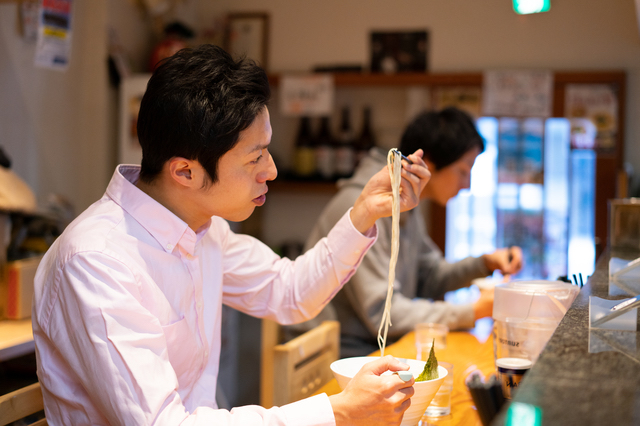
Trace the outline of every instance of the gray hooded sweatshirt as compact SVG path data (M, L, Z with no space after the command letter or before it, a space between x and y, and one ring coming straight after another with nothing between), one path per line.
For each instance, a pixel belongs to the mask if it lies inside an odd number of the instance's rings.
M415 324L423 322L433 322L445 324L451 329L472 328L475 323L472 305L455 305L442 301L446 292L468 286L472 279L486 276L490 274L481 258L469 257L455 263L449 263L443 257L442 253L427 234L424 217L419 206L411 211L401 214L400 243L391 309L391 325L388 332L387 345L413 330ZM318 325L322 320L337 319L341 325L341 357L368 355L378 349L377 336L386 300L392 236L392 222L390 217L377 220L378 239L365 256L357 271L319 316L312 320L289 329L286 334L292 336ZM388 156L382 150L374 148L362 160L353 177L339 182L339 192L324 209L306 243L305 250L312 246L329 232L346 211L354 204L364 186L372 176L386 166Z

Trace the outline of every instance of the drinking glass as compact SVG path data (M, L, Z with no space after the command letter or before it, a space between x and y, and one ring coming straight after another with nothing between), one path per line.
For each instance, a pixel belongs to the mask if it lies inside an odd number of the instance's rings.
M415 335L415 342L417 353L417 359L427 361L432 344L434 344L434 349L437 357L438 349L446 349L446 337L449 330L447 326L443 324L431 323L419 323L414 327Z
M438 361L439 366L446 368L448 373L439 389L430 404L425 413L426 416L431 417L439 417L449 415L451 411L451 396L453 388L453 381L454 367L452 363Z

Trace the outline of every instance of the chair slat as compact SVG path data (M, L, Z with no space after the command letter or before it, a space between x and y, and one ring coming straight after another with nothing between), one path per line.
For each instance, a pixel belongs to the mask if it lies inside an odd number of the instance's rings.
M5 425L38 412L44 409L44 405L41 388L39 383L35 383L12 392L5 395L0 396L0 425Z

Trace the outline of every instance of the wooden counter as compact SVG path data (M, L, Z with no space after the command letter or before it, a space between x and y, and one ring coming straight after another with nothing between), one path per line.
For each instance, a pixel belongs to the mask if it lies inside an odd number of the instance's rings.
M0 320L0 361L3 361L21 356L34 351L35 347L32 330L31 318L22 320Z

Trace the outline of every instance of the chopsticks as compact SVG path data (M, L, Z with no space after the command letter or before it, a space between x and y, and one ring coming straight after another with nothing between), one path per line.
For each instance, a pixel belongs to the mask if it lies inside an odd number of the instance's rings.
M585 285L583 280L582 273L579 273L578 275L574 274L572 275L573 277L573 281L566 276L559 276L557 280L561 281L575 285L581 288ZM588 280L589 276L588 277L587 275L586 280ZM579 280L578 281L578 276L579 276Z
M471 395L483 426L489 426L496 415L500 410L505 401L500 383L495 375L491 375L485 383L482 378L480 373L473 373L467 381L467 386Z
M391 149L396 153L400 155L402 158L403 159L409 163L409 164L413 164L413 162L409 159L397 149L395 148Z

